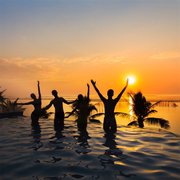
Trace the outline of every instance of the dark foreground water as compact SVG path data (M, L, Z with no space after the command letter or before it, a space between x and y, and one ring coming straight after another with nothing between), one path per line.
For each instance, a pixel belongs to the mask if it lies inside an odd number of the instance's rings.
M64 129L62 132L54 127L52 119L48 120L41 119L39 125L35 127L31 127L31 122L29 117L20 117L22 118L6 119L0 119L0 179L47 180L57 180L62 179L71 180L78 179L115 180L124 179L147 180L164 179L171 180L180 179L180 137L170 132L161 130L147 128L142 130L138 128L128 128L125 126L118 126L118 130L116 134L107 135L103 133L102 124L88 123L88 133L84 132L78 132L76 124L73 120L66 120Z

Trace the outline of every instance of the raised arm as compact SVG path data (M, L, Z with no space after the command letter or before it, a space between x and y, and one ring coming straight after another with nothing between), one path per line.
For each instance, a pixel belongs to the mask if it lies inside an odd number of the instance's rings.
M90 99L90 87L88 83L87 84L88 89L87 92L87 98Z
M125 87L124 87L120 93L116 98L115 100L118 102L120 99L122 95L126 89L128 85L128 79L127 79Z
M14 103L17 105L30 105L34 103L33 100L32 102L20 103Z
M38 92L39 98L37 99L41 100L41 96L40 87L40 82L38 80Z
M92 80L91 81L91 82L94 88L102 101L106 100L105 99L96 86L96 82Z

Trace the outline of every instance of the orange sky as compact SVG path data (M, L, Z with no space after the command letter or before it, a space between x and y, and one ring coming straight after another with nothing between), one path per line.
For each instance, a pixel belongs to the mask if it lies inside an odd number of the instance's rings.
M54 1L56 0L42 2L38 1L18 1L9 0L8 2L0 0L1 7L0 18L1 39L0 44L0 83L1 89L7 89L6 94L13 96L28 96L33 92L37 93L37 85L36 81L40 79L42 95L51 95L51 89L57 89L61 95L76 95L80 93L86 94L86 83L93 79L97 81L97 85L103 94L110 88L114 89L117 95L124 86L126 76L133 75L136 77L136 83L128 87L128 91L135 91L140 90L144 93L149 94L180 94L180 88L180 2L176 0L154 1L126 0L118 1L106 1L102 2L98 1ZM92 94L96 93L92 88Z

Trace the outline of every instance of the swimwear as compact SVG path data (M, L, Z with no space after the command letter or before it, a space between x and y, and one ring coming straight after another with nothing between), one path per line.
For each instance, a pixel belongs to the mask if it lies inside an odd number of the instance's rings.
M59 125L64 126L64 113L62 112L56 112L55 114L54 123L59 124Z
M33 103L34 109L34 110L31 114L32 124L37 123L38 123L38 121L40 117L41 112L40 108L41 110L41 101L39 100Z
M86 129L87 125L87 116L81 115L80 114L77 120L77 125L79 129Z
M40 111L38 110L34 110L31 114L32 123L37 123L39 119L40 115Z
M107 131L111 130L116 132L117 126L115 117L107 118L106 116L104 119L104 130Z

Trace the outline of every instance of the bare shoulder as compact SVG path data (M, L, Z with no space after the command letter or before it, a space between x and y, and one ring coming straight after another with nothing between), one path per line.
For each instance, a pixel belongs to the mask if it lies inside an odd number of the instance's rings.
M63 102L64 100L64 98L63 97L59 97L58 100L59 102Z
M108 98L107 100L104 96L102 99L103 102L107 102L108 100Z
M56 99L52 99L54 100L51 100L50 104L54 104L56 101Z

